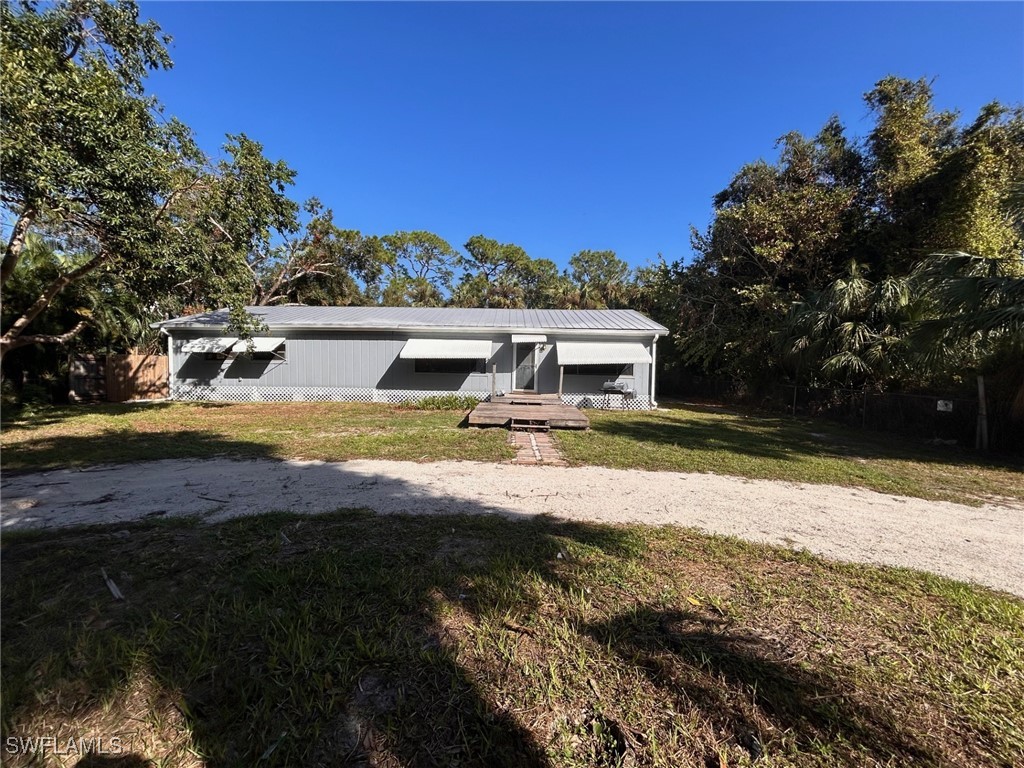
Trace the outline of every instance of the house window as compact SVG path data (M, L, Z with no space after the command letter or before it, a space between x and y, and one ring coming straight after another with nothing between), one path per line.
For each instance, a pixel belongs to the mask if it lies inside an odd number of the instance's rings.
M566 375L591 376L598 376L608 378L616 378L622 376L634 376L633 364L587 364L585 365L569 365L565 366L564 371Z
M443 359L417 358L414 362L415 373L467 374L484 372L484 361L477 359Z

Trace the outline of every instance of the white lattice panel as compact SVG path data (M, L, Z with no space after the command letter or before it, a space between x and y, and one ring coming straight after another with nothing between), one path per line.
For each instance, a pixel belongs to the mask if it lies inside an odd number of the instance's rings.
M326 402L368 402L397 404L417 402L427 397L450 395L475 398L483 402L490 398L489 392L472 392L421 390L387 390L364 388L298 387L248 387L214 386L175 382L171 388L171 399L187 401L270 402L299 402L303 401ZM651 408L649 398L644 396L626 397L615 395L571 393L563 393L562 399L566 404L579 407L612 410L647 410Z
M196 385L179 382L172 387L172 399L190 401L269 402L297 402L304 401L327 402L331 401L348 402L371 402L397 404L415 402L427 397L441 395L456 395L484 400L489 399L489 393L479 392L397 390L381 390L365 388L293 387L243 387Z
M624 397L620 395L615 395L576 393L563 393L562 400L567 404L582 408L591 408L605 410L647 410L651 408L649 398L645 396Z

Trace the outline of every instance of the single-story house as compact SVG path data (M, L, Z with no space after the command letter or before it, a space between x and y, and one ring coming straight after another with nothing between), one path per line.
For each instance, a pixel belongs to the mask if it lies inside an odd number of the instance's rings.
M494 394L518 393L559 394L567 404L600 407L654 408L656 342L668 329L633 310L563 310L273 306L247 308L268 329L247 340L229 334L227 309L183 317L156 324L168 338L170 398L178 400L406 402L437 394L457 393L483 400Z

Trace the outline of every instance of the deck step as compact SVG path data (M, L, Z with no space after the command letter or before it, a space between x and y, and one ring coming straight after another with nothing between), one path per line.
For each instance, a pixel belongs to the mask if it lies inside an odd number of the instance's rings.
M550 430L549 420L545 419L535 419L513 418L510 421L510 429L514 431L531 431L546 432Z

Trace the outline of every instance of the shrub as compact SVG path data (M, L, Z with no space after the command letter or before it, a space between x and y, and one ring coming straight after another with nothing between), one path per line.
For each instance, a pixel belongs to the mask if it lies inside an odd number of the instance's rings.
M480 400L476 397L468 395L446 394L444 395L436 395L425 397L415 403L417 409L424 410L472 410Z

